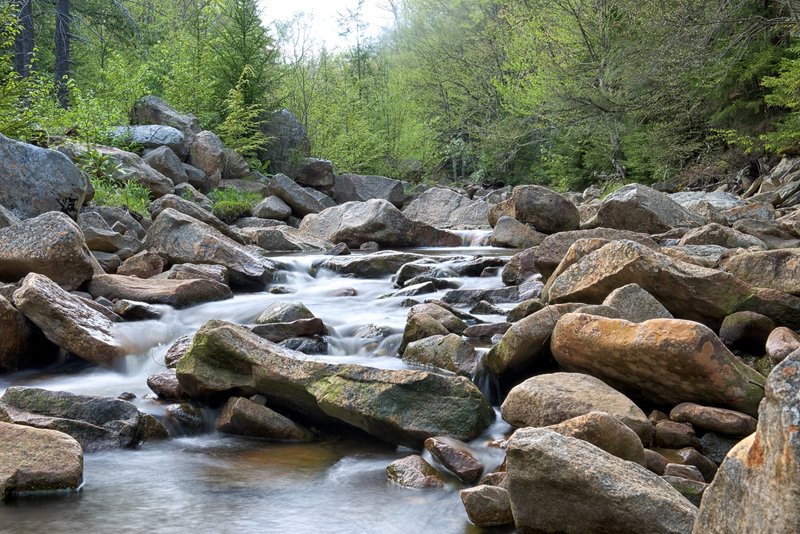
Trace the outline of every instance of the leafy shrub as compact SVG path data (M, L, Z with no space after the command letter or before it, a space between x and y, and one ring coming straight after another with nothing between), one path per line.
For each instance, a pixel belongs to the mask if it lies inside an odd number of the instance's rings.
M217 189L212 191L208 195L213 203L212 211L214 215L224 222L231 224L241 217L250 216L255 205L263 199L258 193L245 192L235 189Z
M134 180L125 180L121 182L114 177L119 174L120 164L116 164L110 156L93 149L89 149L76 159L76 165L84 171L88 176L95 192L93 202L98 205L124 207L143 216L149 216L148 207L150 201L148 189Z

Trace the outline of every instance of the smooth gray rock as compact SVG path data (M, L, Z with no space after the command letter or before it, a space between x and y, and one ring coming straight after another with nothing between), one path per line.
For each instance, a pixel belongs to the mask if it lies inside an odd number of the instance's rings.
M434 187L427 190L411 202L403 210L403 214L410 219L422 222L438 228L484 228L489 226L488 219L489 206L486 202L472 200L466 196L449 189Z
M400 181L381 176L366 176L351 174L343 174L335 177L333 192L333 199L340 204L353 201L363 202L374 199L386 200L397 207L401 206L405 198L403 187Z
M164 125L135 125L131 126L124 126L113 128L111 134L116 141L127 142L142 146L148 149L163 147L168 147L178 158L185 159L188 154L188 149L186 140L182 132L173 127Z
M194 116L179 113L160 98L150 95L138 99L134 104L130 113L130 123L136 125L146 125L157 124L170 126L178 130L183 133L187 142L190 142L196 134L200 132L200 127L197 120Z
M146 163L169 178L176 185L189 182L189 178L182 162L173 150L166 146L162 146L145 153L142 158Z
M512 195L515 217L518 221L532 225L537 231L547 234L552 234L560 232L578 230L580 223L580 215L578 210L572 202L563 196L544 187L533 185L515 186Z
M662 318L669 319L673 318L672 314L654 297L649 293L636 284L632 283L621 287L611 292L604 300L602 304L610 307L616 310L620 314L620 318L633 322L643 322L647 320Z
M640 184L629 184L608 195L603 201L596 215L586 225L590 227L603 227L655 234L667 231L677 227L698 227L706 223L702 217L691 212L673 200L667 195Z
M269 184L269 190L271 194L279 198L292 208L293 212L302 217L309 214L322 212L325 207L316 197L307 191L284 174L276 174L271 180Z

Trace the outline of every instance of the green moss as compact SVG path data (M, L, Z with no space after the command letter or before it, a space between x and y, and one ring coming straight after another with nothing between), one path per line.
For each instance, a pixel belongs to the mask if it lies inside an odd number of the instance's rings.
M229 189L218 189L211 191L208 195L213 202L213 206L212 210L215 216L228 224L234 223L237 219L252 215L252 210L256 204L262 200L262 196L256 193L240 191L236 189L231 188Z

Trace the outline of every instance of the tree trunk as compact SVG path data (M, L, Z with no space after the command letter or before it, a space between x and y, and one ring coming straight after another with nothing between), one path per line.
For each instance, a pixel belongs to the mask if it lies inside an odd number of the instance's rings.
M32 10L32 4L33 0L16 0L16 4L18 8L19 33L15 37L15 70L20 77L25 79L30 73L31 62L33 58L34 40L34 32Z
M67 79L69 75L69 61L70 57L69 48L69 29L71 20L70 9L70 0L56 0L56 18L55 41L55 72L58 88L58 97L60 104L64 109L68 108L69 91L67 83Z

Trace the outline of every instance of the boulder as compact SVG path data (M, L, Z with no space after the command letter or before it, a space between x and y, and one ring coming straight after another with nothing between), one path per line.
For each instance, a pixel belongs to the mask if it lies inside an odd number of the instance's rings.
M573 418L586 415L592 412L605 412L615 417L636 433L642 442L646 444L650 442L652 431L652 425L644 413L628 398L598 379L588 375L572 373L551 373L530 378L511 389L501 407L501 412L504 420L517 427L541 427L558 424Z
M687 447L696 448L700 448L700 443L692 426L666 419L657 422L654 431L654 442L655 446L667 449L679 449Z
M638 184L629 184L608 195L602 202L596 215L586 225L590 227L603 227L655 234L668 231L673 228L680 227L698 227L705 224L705 220L700 216L688 210L673 200L667 195L646 186Z
M148 250L162 254L172 263L189 263L219 265L227 267L232 284L249 287L260 287L269 282L276 267L272 261L255 253L206 224L168 207L157 216L147 235L145 246Z
M19 494L65 490L78 490L83 481L83 451L80 444L68 435L54 430L38 429L4 422L0 422L0 500L4 500Z
M53 363L57 356L57 348L46 340L40 330L32 323L4 297L0 295L0 357L0 373L15 371L27 368L41 366Z
M314 319L315 317L311 311L300 302L277 302L272 304L267 308L255 319L255 323L259 324L282 323L288 323L300 320Z
M229 275L228 270L225 266L217 265L187 264L176 264L171 267L170 270L158 276L171 280L181 280L204 279L211 280L224 285L229 285Z
M578 210L572 202L563 196L544 187L533 185L515 186L512 195L515 217L518 221L532 225L537 231L547 234L578 230L580 223L580 215Z
M280 441L306 442L314 440L314 436L310 431L267 407L242 397L232 397L224 405L216 423L216 429L221 432Z
M385 441L411 446L419 446L429 437L443 435L465 440L473 439L482 433L493 419L493 410L478 389L465 377L446 377L422 371L384 370L354 365L336 365L308 359L303 355L262 339L241 327L219 321L210 321L199 330L190 349L178 362L177 373L182 388L195 398L215 397L233 390L248 395L259 393L266 396L271 407L283 408L316 420L344 423L361 429Z
M636 284L632 283L621 287L611 292L604 300L602 304L610 307L619 312L621 318L637 323L659 318L668 319L674 318L663 305L649 293Z
M251 173L250 167L246 159L233 149L225 148L225 160L222 173L223 183L233 181L239 181L242 183L249 183L254 185L261 182L252 181L246 179L256 175Z
M704 478L697 467L689 465L669 463L665 466L664 477L672 477L681 478L698 482L705 482Z
M474 457L467 444L455 439L446 437L433 437L426 439L424 445L426 450L447 469L463 482L469 484L477 482L480 478L484 470L484 465Z
M713 407L703 406L698 404L686 402L675 406L670 413L670 417L673 421L691 423L693 427L704 430L731 436L747 436L755 432L757 423L756 419L746 414L736 411Z
M153 124L155 125L142 125L124 126L113 128L110 133L113 138L118 142L138 145L148 149L168 148L181 159L185 159L188 154L188 149L186 139L182 132L172 126Z
M460 336L455 334L436 335L417 340L408 344L403 352L403 359L410 362L436 367L469 377L474 374L477 363L477 358L474 348Z
M0 134L0 159L3 163L0 173L0 203L17 218L26 219L38 216L51 211L61 211L73 218L77 217L83 205L91 199L93 191L88 179L68 157L57 151L43 148L10 139Z
M54 281L69 290L77 289L94 275L104 272L91 254L84 240L81 230L66 214L55 212L49 212L34 218L26 220L12 227L0 229L0 281L16 282L30 273L38 273L49 277Z
M282 109L272 113L261 129L268 138L272 140L264 153L258 155L262 161L270 161L270 166L275 172L290 173L296 168L298 160L310 154L310 143L305 128L297 117L287 109Z
M704 481L712 481L716 475L719 466L709 458L703 455L694 448L688 447L679 450L677 454L681 459L683 464L693 466L699 470L703 477Z
M421 457L417 455L410 456L396 460L389 464L386 469L387 477L390 481L402 487L414 489L435 488L444 487L444 483L439 472Z
M328 160L316 158L307 158L302 162L302 166L291 176L299 184L305 186L323 189L328 189L333 187L336 178L332 162Z
M780 362L797 349L800 349L800 334L786 327L779 327L771 332L766 342L766 351L771 361L776 364Z
M744 248L755 247L766 249L764 242L755 237L722 225L713 223L690 231L682 237L678 243L680 246L693 245L716 245L728 248Z
M140 251L142 244L133 231L127 231L124 235L112 229L104 219L97 212L86 212L78 215L78 223L84 237L87 247L93 252L115 253L119 258L126 259ZM117 226L121 231L123 228Z
M139 239L143 239L146 235L146 231L142 224L149 225L150 221L143 218L138 214L130 211L127 207L107 206L94 206L89 211L99 214L111 228L124 234L131 232Z
M411 202L403 209L403 213L407 218L439 228L456 228L461 229L465 228L488 227L488 217L489 205L485 202L472 200L466 196L449 189L434 187L427 190Z
M115 167L111 177L114 181L121 184L131 180L149 190L151 198L157 198L174 193L174 184L169 178L149 165L137 154L112 147L97 146L96 151L109 158Z
M407 272L406 265L422 259L421 255L408 252L382 251L369 254L337 256L317 259L312 263L311 272L314 276L320 270L332 271L341 275L363 278L383 278L401 270ZM396 282L407 281L406 277L399 274Z
M141 441L155 437L166 437L166 432L161 427L154 436L153 429L161 425L150 416L139 411L133 403L119 399L84 395L26 387L9 387L0 399L0 416L13 423L63 432L77 440L86 452L92 452L113 448L137 446Z
M749 252L733 256L724 261L722 267L739 279L753 286L772 289L795 295L800 295L800 249L780 249L767 251Z
M669 484L640 465L619 459L584 441L563 436L546 429L525 428L516 431L509 441L507 451L507 487L517 530L528 532L595 533L640 533L644 527L648 533L684 534L690 531L698 510Z
M262 338L275 343L279 343L296 338L307 338L317 336L327 335L328 331L321 319L314 317L312 318L300 319L284 322L273 322L249 326L249 329L255 334Z
M335 177L333 188L333 199L340 204L353 201L362 202L375 199L386 200L398 208L403 204L405 197L402 182L382 176L366 176L351 174L343 174Z
M760 410L756 432L741 442L729 452L710 487L706 490L694 530L694 534L764 531L765 525L770 532L787 534L800 531L800 429L797 424L800 410L800 353L793 353L772 370L767 381L765 397Z
M0 204L0 229L5 228L12 226L21 222L21 219L19 218L6 208Z
M308 251L323 252L333 247L333 243L288 226L276 226L267 228L242 228L239 233L250 243L268 251L294 252L299 251Z
M181 114L161 99L155 96L150 95L138 99L134 104L130 113L130 123L134 125L151 125L153 124L170 126L180 131L184 136L187 142L192 140L195 135L200 132L200 127L198 121L194 116L190 115Z
M167 367L173 369L176 367L177 363L180 359L189 349L191 347L192 339L192 335L185 335L176 339L168 349L164 356L164 362Z
M153 220L155 220L161 212L168 208L172 209L208 225L215 229L227 237L243 245L245 241L237 231L209 212L195 204L176 195L167 195L152 202L148 208Z
M99 365L112 366L126 355L127 351L114 336L113 323L102 314L89 306L78 297L72 295L44 276L37 274L30 274L23 281L13 296L14 305L30 320L40 328L48 339L58 346L86 360Z
M144 302L123 299L119 299L114 302L113 312L126 321L134 321L156 319L162 318L163 314L162 310L155 306Z
M283 220L287 219L292 213L292 208L277 196L268 196L253 208L253 216L266 219Z
M545 427L564 436L580 439L594 445L618 458L646 466L644 447L641 440L634 431L615 417L605 412L590 412L590 413L572 418L557 424Z
M720 211L730 209L741 206L745 203L734 194L719 191L709 192L690 192L680 192L669 194L670 198L685 208L690 210L702 204L708 204L716 210Z
M481 485L461 490L459 494L470 522L479 527L488 527L499 526L514 523L509 495L505 488L491 485Z
M303 219L300 230L334 243L343 242L352 248L359 248L364 242L373 241L384 247L406 247L435 246L456 247L461 245L461 238L454 234L405 217L399 210L386 200L371 200L366 202L350 202L327 209L316 215L312 215Z
M175 280L163 279L141 279L134 277L107 274L94 277L88 285L88 292L95 298L102 296L110 300L125 299L155 304L164 304L179 308L183 308L206 302L230 299L234 297L228 286L208 279Z
M408 313L408 320L417 315L427 315L443 326L449 332L460 335L463 334L467 327L466 323L459 317L449 309L439 304L432 302L413 306Z
M507 216L501 216L494 227L491 239L491 245L497 247L501 247L525 249L537 246L548 236L539 232L527 225Z
M770 318L758 313L750 311L740 311L725 317L721 326L719 336L726 346L747 351L757 356L763 355L766 342L770 334L775 328L775 324Z
M174 151L166 146L162 146L144 154L142 158L146 163L167 177L176 185L190 182L184 165Z
M159 398L172 401L182 401L187 399L185 392L180 388L175 369L170 368L164 371L148 376L147 381L147 385Z
M167 263L161 254L150 252L145 250L134 255L126 259L117 269L117 274L132 277L137 277L143 279L147 279L162 273Z
M211 131L200 131L194 138L189 146L189 150L188 163L204 172L207 177L209 177L214 187L220 183L225 165L225 149L223 144L217 136Z
M269 181L269 192L280 199L294 211L298 216L302 217L309 214L322 212L325 207L316 197L292 180L287 176L283 174L277 174Z
M551 350L555 359L565 370L593 375L615 387L656 403L675 405L685 401L728 407L750 414L755 414L763 394L764 378L733 355L711 330L699 323L674 319L656 319L640 323L576 313L565 315L558 321L552 335Z

